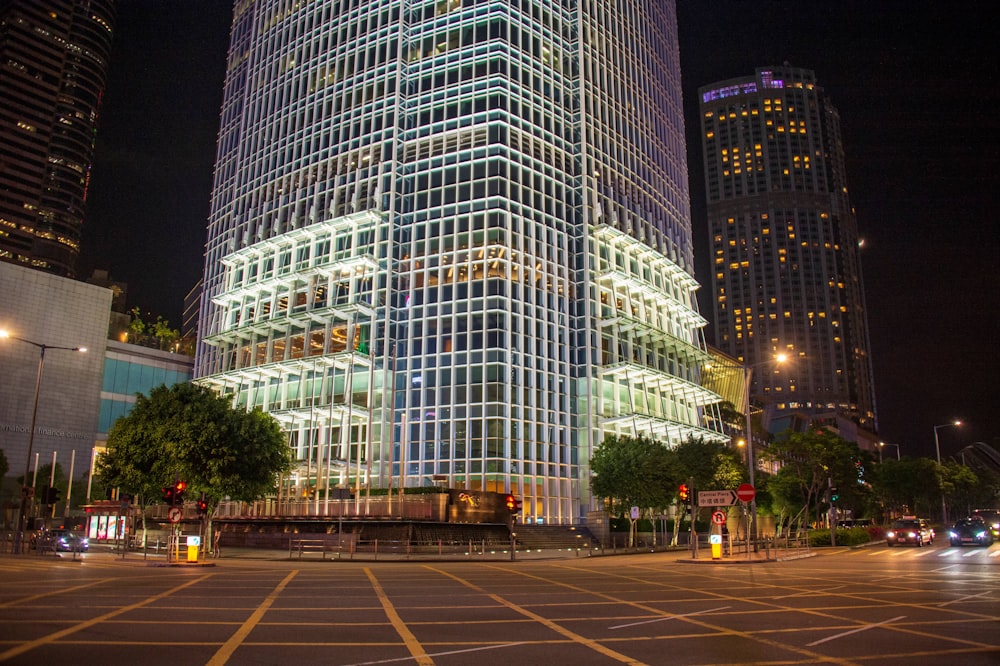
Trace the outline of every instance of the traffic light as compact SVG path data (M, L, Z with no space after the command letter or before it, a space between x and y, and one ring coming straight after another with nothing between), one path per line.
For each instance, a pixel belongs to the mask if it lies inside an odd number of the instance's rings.
M505 505L508 510L512 513L516 512L519 503L513 495L509 494L505 498Z
M831 487L829 491L830 493L830 503L836 503L839 499L839 495L838 491L836 487Z
M173 486L173 503L179 505L183 503L183 498L184 492L187 487L187 483L178 479Z
M684 503L688 503L690 496L689 488L687 484L681 484L679 487L679 499Z
M207 514L208 510L208 503L204 493L203 492L197 502L197 509L199 513L203 515Z
M522 500L518 499L515 498L515 503L514 512L519 514L522 510Z
M46 502L45 503L49 505L55 505L60 501L61 497L61 489L54 487L49 487L47 490Z
M169 486L165 486L161 489L163 501L167 504L172 506L174 503L175 489L173 485Z

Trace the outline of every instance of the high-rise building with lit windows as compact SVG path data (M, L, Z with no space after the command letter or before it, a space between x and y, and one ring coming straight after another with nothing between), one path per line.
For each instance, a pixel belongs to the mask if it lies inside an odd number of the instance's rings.
M875 407L856 219L849 201L839 114L815 79L813 71L786 66L757 69L754 75L715 83L699 88L708 220L712 258L712 284L717 346L726 353L756 367L751 393L755 402L766 405L771 414L798 412L815 415L838 413L873 431L875 427ZM779 353L789 354L791 363L767 365Z
M107 76L115 14L115 0L0 0L0 209L0 261L10 262L65 277L74 277L80 247L99 110Z
M296 495L328 496L329 486L435 486L515 493L522 499L527 522L574 523L591 507L589 459L606 434L645 435L673 445L690 436L723 439L709 416L719 398L700 384L700 368L707 359L696 305L675 15L673 2L537 0L239 0L235 5L207 245L196 376L242 405L265 410L282 421L299 464L291 479Z

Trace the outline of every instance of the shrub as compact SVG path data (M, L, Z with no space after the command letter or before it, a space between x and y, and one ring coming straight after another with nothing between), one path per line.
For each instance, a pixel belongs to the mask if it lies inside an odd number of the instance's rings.
M857 527L852 528L842 528L836 530L836 542L838 546L855 546L867 543L873 540L869 530L872 528ZM817 547L830 546L830 533L828 529L819 529L810 532L810 546Z

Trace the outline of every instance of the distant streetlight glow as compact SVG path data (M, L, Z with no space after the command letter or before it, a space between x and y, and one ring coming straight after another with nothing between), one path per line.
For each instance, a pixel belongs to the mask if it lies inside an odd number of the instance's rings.
M881 441L878 443L879 449L879 462L882 463L883 461L883 450L885 446L892 446L896 448L898 462L901 458L900 448L899 444L890 443L888 442Z

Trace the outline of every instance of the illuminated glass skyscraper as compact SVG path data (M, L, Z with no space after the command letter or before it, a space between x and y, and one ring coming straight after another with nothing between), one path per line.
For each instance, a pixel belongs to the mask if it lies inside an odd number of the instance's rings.
M115 0L0 0L0 209L0 260L67 277L74 277L79 253L98 117L107 76L115 12Z
M753 399L768 406L772 414L797 411L809 414L841 413L874 432L875 409L856 220L849 201L839 115L810 71L787 66L758 69L754 75L706 85L699 90L708 218L712 254L712 276L717 344L723 351L750 364L764 364L778 353L788 353L794 362L754 372Z
M236 3L207 246L197 376L241 404L265 409L283 422L300 463L294 483L324 490L328 483L452 487L512 492L523 497L526 521L575 523L591 505L589 459L605 433L644 434L674 445L689 435L722 438L706 419L705 407L719 398L700 386L700 368L707 358L696 307L675 18L673 2L536 0L315 0L242 0Z

